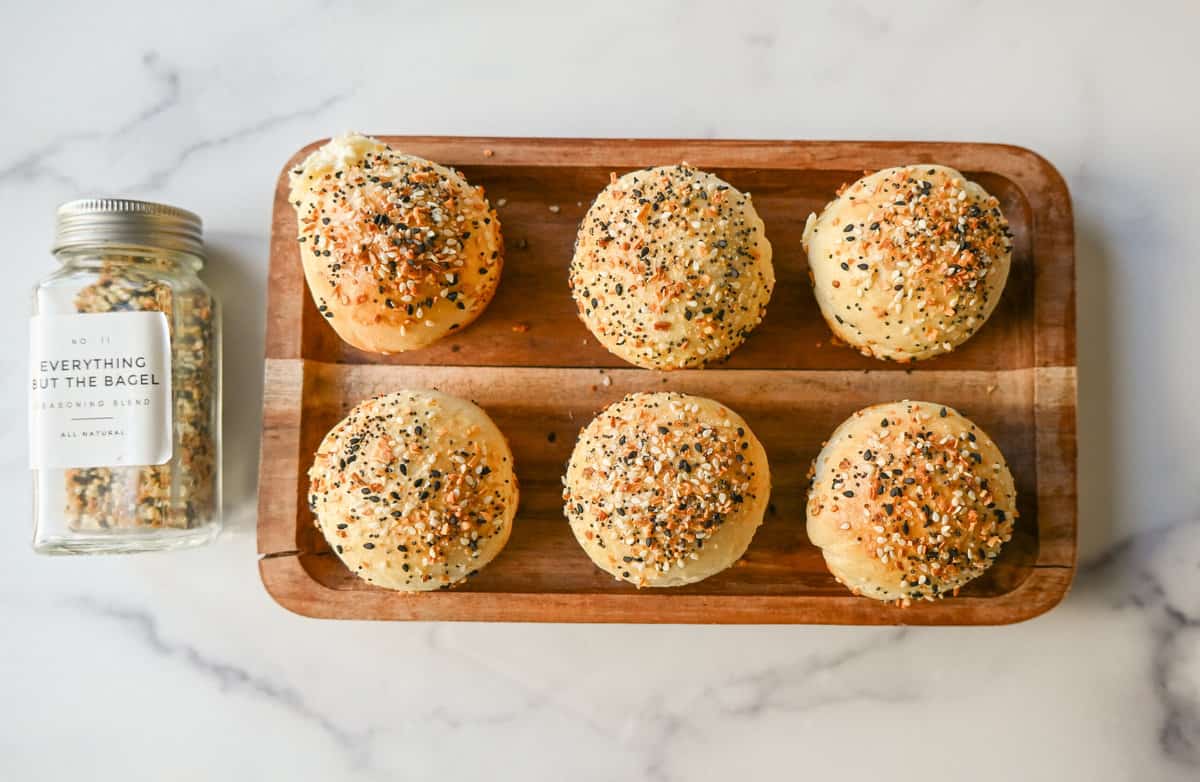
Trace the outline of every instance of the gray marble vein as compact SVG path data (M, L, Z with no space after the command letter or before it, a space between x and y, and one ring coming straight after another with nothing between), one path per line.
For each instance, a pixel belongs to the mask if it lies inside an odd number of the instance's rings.
M359 771L378 771L373 757L392 735L414 728L449 733L495 729L525 720L543 704L544 699L537 694L519 693L503 708L468 714L434 703L422 703L415 709L398 698L396 715L379 725L349 727L350 720L335 720L328 711L312 704L300 687L280 681L276 677L258 673L245 666L205 652L192 643L167 637L153 613L145 609L111 603L88 597L77 597L66 600L64 607L87 617L111 624L130 635L153 656L182 666L200 678L212 682L224 692L237 693L272 704L290 719L314 726L344 753L348 766ZM434 639L435 628L431 625L420 651L436 654L440 651ZM333 675L346 675L339 665Z
M68 605L85 615L112 623L135 637L153 655L175 661L202 677L215 682L223 691L244 691L254 697L266 699L294 718L314 724L349 755L356 767L365 765L369 757L371 731L356 731L339 725L327 715L309 704L300 690L252 672L234 663L218 659L185 642L170 640L164 636L154 615L147 610L101 602L92 598L77 598Z
M153 81L161 85L161 97L109 133L110 138L117 137L132 130L162 114L177 105L182 95L180 71L172 65L164 62L158 52L148 51L142 56L142 63L152 77Z
M152 193L166 186L170 178L193 159L206 155L225 146L265 133L298 120L307 119L319 116L332 107L350 98L353 93L353 88L326 97L309 105L290 111L266 117L233 129L220 135L191 142L179 150L169 162L156 168L128 186L131 191Z
M1123 542L1081 569L1081 580L1101 584L1117 608L1132 607L1144 615L1153 644L1150 677L1162 713L1158 735L1164 754L1175 762L1200 770L1200 589L1200 522L1187 522L1143 534Z
M68 146L76 142L91 141L103 137L103 133L83 131L64 134L23 155L14 161L0 168L0 186L11 184L27 184L41 180L68 186L76 191L80 188L73 177L57 170L48 164L54 156Z
M142 64L161 94L147 106L137 110L110 130L73 131L59 136L0 168L0 187L14 183L27 183L43 180L68 186L76 192L86 188L76 175L65 173L55 161L65 151L80 143L112 145L177 106L183 98L182 76L179 70L165 62L157 52L149 51L142 57ZM331 108L350 99L356 88L352 85L300 108L260 118L217 135L192 141L176 151L166 163L160 164L133 181L120 186L131 193L152 193L165 187L176 172L192 160L228 145L269 132L297 121L317 117ZM112 190L111 184L91 184L86 187L97 192L108 192Z
M51 164L54 158L63 151L74 144L113 139L128 133L177 105L181 96L180 74L176 68L163 62L157 52L148 51L142 56L141 64L160 87L161 96L142 109L135 110L128 118L109 130L93 130L68 132L45 143L38 148L21 156L14 162L0 167L0 186L8 180L14 180L26 183L42 178L79 189L79 185L73 177L62 172Z

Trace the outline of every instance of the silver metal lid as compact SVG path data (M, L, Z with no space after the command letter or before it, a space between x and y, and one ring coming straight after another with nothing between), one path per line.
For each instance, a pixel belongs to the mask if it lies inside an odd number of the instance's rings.
M53 251L76 248L110 245L159 248L203 256L202 222L199 216L187 210L163 204L127 199L81 199L62 204L56 212L56 234Z

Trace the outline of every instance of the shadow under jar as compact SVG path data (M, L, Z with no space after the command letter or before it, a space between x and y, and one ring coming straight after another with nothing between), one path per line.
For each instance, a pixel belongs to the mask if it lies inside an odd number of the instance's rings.
M219 533L221 517L220 444L220 331L216 301L197 273L204 263L200 218L190 212L161 204L116 199L91 199L66 203L58 209L54 253L62 266L35 287L31 324L30 459L34 482L35 550L44 553L118 553L178 548L208 543Z

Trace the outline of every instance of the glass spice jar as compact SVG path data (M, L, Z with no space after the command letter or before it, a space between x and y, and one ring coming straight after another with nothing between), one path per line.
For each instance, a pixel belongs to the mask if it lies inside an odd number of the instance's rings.
M58 209L54 253L62 266L35 287L31 322L30 457L34 486L35 550L45 553L106 553L170 549L209 543L219 531L221 518L220 403L220 331L216 301L197 274L204 261L200 217L183 209L135 200L90 199L66 203Z

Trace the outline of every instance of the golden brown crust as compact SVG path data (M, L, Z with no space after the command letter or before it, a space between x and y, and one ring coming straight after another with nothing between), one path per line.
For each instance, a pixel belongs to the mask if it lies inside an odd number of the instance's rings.
M581 318L600 343L626 361L645 368L665 370L699 366L726 358L762 320L775 282L770 245L748 194L743 194L714 175L684 165L637 170L616 178L599 194L581 224L570 271L570 285Z
M580 434L564 479L564 510L578 541L595 564L615 577L641 586L664 587L693 583L728 568L744 553L763 518L770 491L769 467L762 445L738 415L713 400L676 393L632 394L602 410Z
M300 247L306 278L319 310L343 340L361 349L385 354L421 348L470 323L487 307L498 285L503 263L503 243L498 219L479 187L471 187L459 173L429 161L395 151L375 139L354 135L334 139L311 154L291 175L291 200L297 212Z
M433 391L402 391L361 402L327 434L317 451L310 472L309 503L319 530L349 569L367 582L402 591L423 591L454 585L488 563L506 545L519 500L510 446L485 412L470 402Z
M946 596L984 572L999 554L1002 544L1010 539L1017 514L1015 484L996 443L970 421L948 407L934 403L905 401L871 406L856 413L838 427L815 460L807 508L807 529L810 540L821 549L832 574L855 593L883 601L930 600Z
M868 356L905 362L951 351L979 330L994 310L1005 286L1011 262L1011 234L997 200L953 168L935 165L917 165L887 169L868 175L846 188L818 215L809 216L803 236L810 267L810 276L821 311L836 335Z

